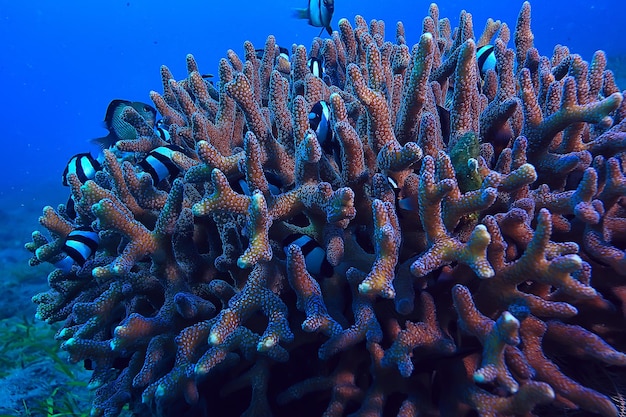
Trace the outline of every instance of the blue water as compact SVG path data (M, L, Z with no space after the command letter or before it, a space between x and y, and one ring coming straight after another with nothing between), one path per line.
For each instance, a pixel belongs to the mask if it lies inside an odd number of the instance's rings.
M178 80L185 77L185 54L194 54L203 72L216 72L218 61L230 47L241 54L243 41L249 40L261 49L267 34L275 34L280 45L303 44L308 47L320 30L292 17L292 8L305 6L303 1L272 0L268 1L161 1L157 0L23 1L0 0L0 77L2 85L0 120L2 151L0 167L0 194L21 190L18 198L27 198L30 184L47 182L61 189L60 177L65 164L72 155L89 149L88 139L107 134L101 125L108 102L115 98L149 101L148 93L152 89L161 91L159 68L162 63L168 65ZM542 55L550 55L555 44L565 44L588 60L596 49L603 49L610 55L626 55L626 37L624 23L626 1L611 0L591 2L578 0L564 2L540 0L531 2L536 46ZM427 14L429 2L409 0L360 1L336 0L334 27L341 16L352 20L356 13L368 19L385 19L387 39L393 40L396 21L402 20L405 25L409 44L415 43L421 32L422 18ZM441 17L448 17L456 27L460 10L464 8L473 14L476 36L480 34L488 17L506 21L513 29L522 1L501 0L497 1L439 1Z

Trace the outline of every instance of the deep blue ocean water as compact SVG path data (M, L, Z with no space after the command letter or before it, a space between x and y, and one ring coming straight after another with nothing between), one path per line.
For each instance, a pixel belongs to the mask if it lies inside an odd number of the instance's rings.
M89 139L107 134L101 123L109 100L119 98L149 102L148 92L152 89L161 91L159 68L163 63L169 66L177 79L185 78L185 54L194 53L202 72L215 73L219 60L230 47L241 54L243 42L250 39L257 48L262 48L267 34L274 34L281 45L302 44L308 47L320 30L292 17L292 8L306 6L305 1L282 0L262 1L171 1L150 0L32 1L0 0L0 77L3 89L0 116L2 159L0 166L0 191L3 195L15 193L15 202L32 198L32 185L39 183L61 188L60 177L66 162L73 155L90 149ZM626 55L625 1L619 0L584 1L580 0L558 1L537 0L531 3L535 44L542 55L550 55L555 44L565 44L588 60L596 49L603 49L610 55ZM404 21L409 45L415 43L420 35L422 19L427 13L429 2L413 0L335 0L334 28L340 17L352 18L359 13L368 20L375 18L386 21L386 38L393 40L396 20ZM449 17L455 27L462 8L472 13L476 36L480 34L488 17L505 21L513 28L522 2L510 0L492 1L445 1L438 2L442 17ZM63 201L45 201L41 203L55 204Z

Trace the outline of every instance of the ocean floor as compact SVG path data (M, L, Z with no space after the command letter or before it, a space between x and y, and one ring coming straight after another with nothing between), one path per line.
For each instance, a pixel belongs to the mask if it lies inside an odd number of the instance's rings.
M56 180L48 184L42 183L25 187L3 185L0 189L0 216L4 226L0 228L0 290L2 294L0 313L0 416L89 416L91 396L87 388L90 372L85 371L80 364L72 365L67 360L67 356L59 347L59 342L53 339L58 326L52 326L35 318L36 307L31 300L33 295L48 290L47 275L53 268L46 264L32 267L27 264L31 255L23 246L31 240L31 232L45 229L37 222L44 206L57 204L66 200L68 191Z

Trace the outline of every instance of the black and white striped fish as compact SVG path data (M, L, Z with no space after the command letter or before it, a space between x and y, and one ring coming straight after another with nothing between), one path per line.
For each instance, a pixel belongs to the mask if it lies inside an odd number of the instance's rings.
M308 116L310 128L315 131L318 141L324 150L328 153L332 153L332 151L329 147L333 139L333 133L330 121L330 110L328 104L324 101L320 101L315 103Z
M167 145L155 149L149 152L147 156L138 164L142 169L152 177L154 185L156 185L169 176L176 177L180 171L179 169L172 160L172 155L174 151L183 152L183 150L180 146L174 145Z
M268 183L268 187L270 194L275 195L281 194L281 188L282 184L278 176L270 172L264 172L266 179ZM231 188L236 192L240 194L244 194L251 197L253 190L251 190L245 178L238 178L230 181Z
M387 176L387 181L390 187L394 193L396 210L398 217L402 217L400 209L408 211L418 211L417 200L408 197L400 198L401 188L395 180L391 176Z
M69 233L63 246L63 250L66 255L64 258L54 264L58 268L67 273L71 269L72 265L77 264L82 267L87 259L95 253L99 244L99 234L90 227L86 226L87 227L80 227Z
M309 24L312 26L322 28L322 34L324 27L330 36L332 33L331 22L334 9L334 0L308 0L307 8L303 9L296 9L294 12L294 17L301 19L307 19Z
M494 49L494 45L487 44L479 48L476 53L477 62L480 73L481 78L485 79L484 78L489 70L496 70L496 64L497 62Z
M341 166L341 148L338 140L334 137L330 119L330 110L328 104L324 101L320 101L313 106L308 116L311 129L315 131L318 141L324 152L334 160L338 166Z
M278 49L279 55L288 61L290 60L290 54L288 49L282 46L278 46ZM255 49L255 53L256 57L260 60L262 60L265 52L265 49Z
M287 253L287 248L292 244L297 245L301 250L304 257L307 271L314 276L325 278L332 276L334 270L333 267L326 258L326 252L313 238L301 233L294 233L285 238L282 243L285 253Z
M167 142L170 142L170 134L168 128L165 124L163 120L164 119L159 119L156 123L155 130L158 136L163 140Z
M76 219L77 215L76 210L75 203L71 195L70 195L67 202L65 206L65 212L67 216L71 219Z
M79 153L81 154L74 155L68 162L62 174L62 183L64 186L68 186L68 174L75 174L82 183L84 183L88 180L93 179L98 171L102 170L101 164L89 153Z
M323 79L324 71L323 60L319 58L315 57L311 57L307 62L307 66L312 74L321 79Z

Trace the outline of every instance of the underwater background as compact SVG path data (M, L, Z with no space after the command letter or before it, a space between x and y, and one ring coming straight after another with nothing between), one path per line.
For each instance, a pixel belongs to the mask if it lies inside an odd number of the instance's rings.
M292 9L306 6L305 1L183 1L171 2L130 0L81 2L57 1L0 1L0 29L3 42L0 69L5 98L0 116L3 141L11 154L0 165L0 184L12 186L33 184L52 177L59 178L68 159L76 153L86 151L89 139L106 135L101 125L108 103L115 98L149 102L148 91L160 88L159 66L167 65L176 77L185 75L185 54L192 53L204 71L216 73L218 62L229 48L241 52L244 40L249 40L258 48L262 48L267 34L274 34L279 45L304 44L308 47L320 29L306 25L306 21L292 18ZM617 0L597 1L531 1L535 45L541 55L550 55L555 44L565 45L588 61L597 49L603 49L611 59L626 53L625 2ZM342 16L352 20L357 13L369 20L378 19L386 21L387 38L393 37L397 20L404 22L409 45L415 44L419 38L423 18L431 2L410 0L358 1L337 0L333 19L334 27ZM449 17L454 28L458 25L458 15L464 9L473 14L474 29L481 32L488 17L508 23L513 29L522 1L438 1L441 16Z
M58 411L62 406L78 415L88 413L89 398L81 398L89 374L64 363L64 353L59 351L51 330L34 320L35 307L30 300L33 295L46 289L49 266L28 267L29 254L23 247L33 230L42 229L36 221L44 206L65 203L69 192L61 183L61 175L69 157L80 152L98 153L89 140L107 134L101 124L108 104L113 98L150 102L149 91L161 89L159 67L166 64L177 78L185 77L185 55L191 53L204 71L216 74L218 62L229 48L241 53L245 39L261 49L268 34L274 34L279 45L289 47L294 43L309 46L320 30L292 17L294 7L305 7L306 3L283 0L261 1L52 1L12 1L0 0L0 78L2 86L0 120L2 152L0 167L0 367L0 415L46 415L47 406ZM626 2L617 0L589 1L556 1L536 0L531 2L534 40L540 54L550 56L555 44L565 45L588 61L599 48L606 52L619 87L626 88ZM429 2L413 0L385 0L381 1L335 0L333 29L342 16L352 21L356 14L386 21L386 39L393 38L396 21L401 20L405 25L408 45L416 44L421 32L422 18L427 14ZM506 22L513 29L522 1L438 1L440 16L451 18L452 27L457 27L459 13L464 9L472 14L475 32L480 33L488 17ZM64 397L58 392L80 386L75 398Z

